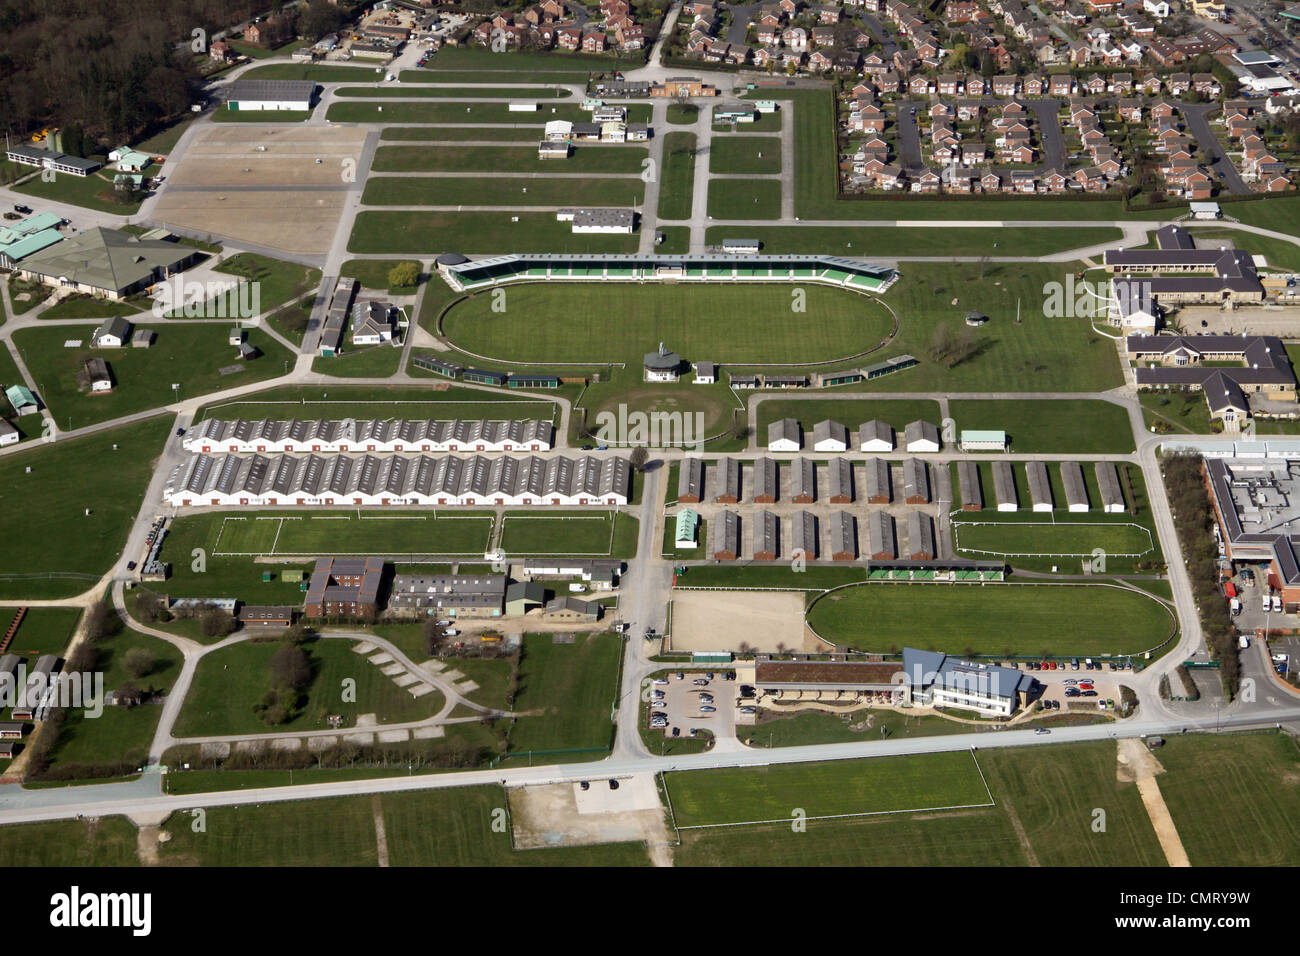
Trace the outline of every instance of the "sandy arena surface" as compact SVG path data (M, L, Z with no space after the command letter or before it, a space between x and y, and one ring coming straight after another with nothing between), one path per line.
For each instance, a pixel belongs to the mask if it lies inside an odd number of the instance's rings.
M671 865L670 843L674 841L669 832L653 775L619 776L619 790L609 790L608 777L592 776L589 791L582 791L578 783L508 788L515 848L522 849L628 842L646 842L651 860L657 865Z
M695 591L678 590L673 593L671 649L696 651L737 650L743 641L754 650L776 652L779 644L785 649L825 650L824 645L805 633L803 593L711 590Z
M360 128L287 126L269 127L219 124L202 131L186 149L180 163L167 173L172 186L280 186L291 187L344 185L344 160L351 160L354 171L365 141L366 131Z

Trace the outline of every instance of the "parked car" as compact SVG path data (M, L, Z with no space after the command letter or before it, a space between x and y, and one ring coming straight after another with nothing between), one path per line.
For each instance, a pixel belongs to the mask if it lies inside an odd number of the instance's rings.
M1050 733L1049 729L1044 727L1040 727L1035 729L1035 734L1041 735Z
M616 779L610 778L608 782L610 790L615 790L619 789L619 784Z
M654 679L653 683L656 685L666 685L670 682L666 678L662 677Z
M590 785L589 781L581 781L580 786L581 790L586 791L590 790Z
M699 708L701 713L711 713L716 712L716 708L712 706L704 705Z
M702 678L698 678L693 680L693 684L697 686L705 686L710 682L707 680Z
M129 561L127 564L127 571L134 571L137 566L137 562L133 561Z
M756 708L749 706L740 708L740 712L745 715L752 715L756 713Z
M671 732L671 736L676 737L680 737L680 727L673 727Z
M700 702L709 704L714 703L714 697L710 694L700 694Z
M1097 697L1099 693L1094 690L1087 690L1081 692L1081 696L1086 697Z
M683 680L685 676L683 672L677 672L675 676L677 680Z

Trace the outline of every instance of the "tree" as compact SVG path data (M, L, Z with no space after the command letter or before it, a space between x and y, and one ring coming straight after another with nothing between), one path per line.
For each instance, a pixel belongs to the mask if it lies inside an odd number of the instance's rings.
M273 688L278 690L282 688L294 691L300 690L310 682L311 676L310 662L305 651L301 647L290 644L282 644L273 655L270 663Z
M344 14L337 6L327 0L312 0L299 19L299 28L304 38L314 40L339 29L344 21Z
M638 446L633 449L630 455L630 462L632 467L637 471L643 471L645 467L648 457L647 449L643 446Z
M417 285L420 275L420 268L417 262L401 262L388 271L388 280L390 288L411 288Z
M233 616L216 607L212 607L200 614L199 619L200 630L203 635L210 638L226 636L233 632L235 625Z
M156 663L154 655L146 649L141 647L133 647L126 653L124 660L124 666L133 679L141 679L147 676L154 670Z

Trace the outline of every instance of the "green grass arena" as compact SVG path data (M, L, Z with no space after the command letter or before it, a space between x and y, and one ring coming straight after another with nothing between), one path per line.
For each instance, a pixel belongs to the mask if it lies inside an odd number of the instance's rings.
M889 334L893 321L884 306L867 296L813 285L671 285L535 283L504 289L504 311L493 311L494 296L488 292L473 295L451 307L442 319L442 332L454 346L472 354L509 361L572 363L624 362L639 371L642 357L661 342L689 359L700 356L734 364L783 364L824 361L857 354L878 345ZM803 303L794 295L801 289ZM793 311L801 303L806 311Z
M1013 557L1026 555L1058 557L1091 556L1099 549L1109 555L1122 556L1145 556L1156 549L1148 529L1131 523L1045 522L954 521L955 548L962 553Z
M212 552L215 556L296 555L370 553L393 554L483 554L490 541L494 518L492 514L430 511L368 513L356 511L303 514L292 512L218 516Z
M1017 656L1134 654L1161 644L1170 636L1174 621L1169 611L1150 596L1123 587L1105 585L997 584L972 585L871 583L837 590L820 597L809 607L808 622L823 638L837 645L882 652L906 646L957 653Z

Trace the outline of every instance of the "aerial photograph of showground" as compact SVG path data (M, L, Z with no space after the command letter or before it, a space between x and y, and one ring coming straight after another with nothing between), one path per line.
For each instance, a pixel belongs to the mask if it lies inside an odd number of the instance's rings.
M1300 865L1300 69L1300 8L1275 0L865 0L820 4L789 0L469 0L179 0L167 4L1 2L0 347L0 861L11 868L498 867L1256 868ZM1208 929L1251 925L1247 909L1199 909ZM1115 893L1098 916L1128 916Z

